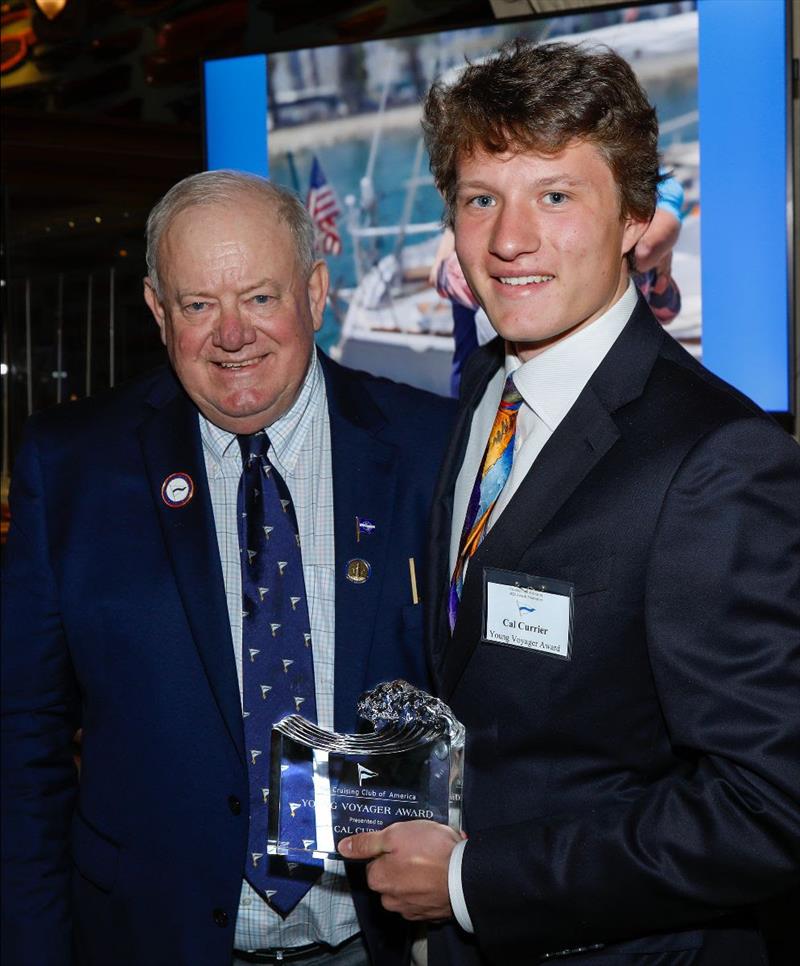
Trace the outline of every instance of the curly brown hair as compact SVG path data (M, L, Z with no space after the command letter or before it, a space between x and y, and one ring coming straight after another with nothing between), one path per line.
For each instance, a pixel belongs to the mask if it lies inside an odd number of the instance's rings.
M653 216L659 179L658 128L655 112L629 64L610 49L560 43L535 44L520 39L504 44L496 55L483 63L469 64L451 86L436 81L426 97L422 122L434 180L446 203L445 222L453 227L458 160L478 148L488 152L531 151L555 155L573 141L582 139L598 147L609 165L620 195L621 216L647 221Z

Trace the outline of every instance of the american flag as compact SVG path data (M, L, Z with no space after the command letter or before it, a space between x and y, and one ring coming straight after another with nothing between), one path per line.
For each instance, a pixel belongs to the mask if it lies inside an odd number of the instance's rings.
M326 178L318 159L314 155L312 165L309 190L307 198L307 207L316 228L316 243L319 250L326 254L337 255L341 252L342 245L340 236L336 226L336 219L342 212L335 191Z

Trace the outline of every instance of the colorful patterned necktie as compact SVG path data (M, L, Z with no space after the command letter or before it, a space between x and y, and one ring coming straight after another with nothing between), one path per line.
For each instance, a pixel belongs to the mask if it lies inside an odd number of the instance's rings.
M316 705L310 627L298 530L293 504L287 486L268 459L269 440L264 430L253 435L237 437L242 452L243 470L238 496L240 554L242 571L242 597L243 715L250 790L250 820L245 879L284 917L292 910L322 873L322 862L314 859L307 864L289 866L283 859L266 855L270 765L271 726L288 714L299 713L316 722ZM313 838L313 809L305 808L297 820L309 826L298 834L298 838ZM310 799L310 791L303 790L300 794Z
M517 415L523 400L513 381L513 375L509 375L505 383L504 390L469 501L462 532L459 551L451 582L448 606L451 632L455 625L458 608L462 594L466 561L474 555L484 536L488 520L509 476L512 466Z

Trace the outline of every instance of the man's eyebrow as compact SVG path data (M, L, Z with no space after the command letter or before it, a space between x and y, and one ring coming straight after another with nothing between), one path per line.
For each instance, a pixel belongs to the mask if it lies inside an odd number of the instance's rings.
M535 188L545 188L554 186L581 187L587 184L586 180L566 173L557 173L536 179L529 184ZM457 182L457 191L470 190L478 190L492 193L494 189L491 185L481 179L474 179Z
M269 276L265 276L240 290L240 294L246 294L260 288L267 287L280 287L280 283L275 279Z
M279 283L268 275L256 281L248 284L243 288L238 291L238 295L245 295L258 289L269 286L279 287ZM215 297L209 292L208 294L203 288L193 289L190 288L185 290L180 290L176 292L176 298L180 301L189 298L200 300Z
M538 179L533 183L538 187L549 187L555 185L563 185L569 187L580 187L586 185L586 180L565 173L563 174L557 174Z

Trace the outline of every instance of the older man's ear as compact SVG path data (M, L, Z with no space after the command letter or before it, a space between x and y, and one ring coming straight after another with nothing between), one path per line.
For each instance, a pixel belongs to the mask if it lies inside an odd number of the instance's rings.
M144 299L159 328L162 343L166 344L165 327L166 317L166 313L156 292L155 287L149 277L143 278L143 291Z

